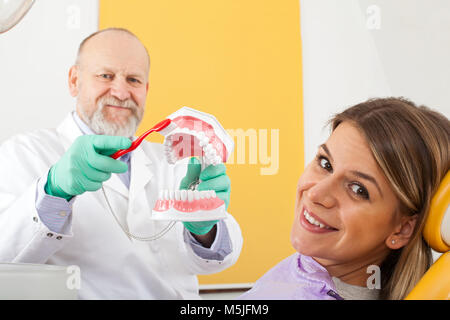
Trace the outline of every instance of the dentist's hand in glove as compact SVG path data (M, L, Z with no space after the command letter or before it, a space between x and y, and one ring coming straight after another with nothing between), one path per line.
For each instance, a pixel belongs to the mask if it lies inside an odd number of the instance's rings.
M108 156L120 149L125 149L131 147L131 142L128 138L117 136L95 135L85 135L77 138L67 151L56 164L51 167L48 174L47 184L45 186L45 190L47 194L69 200L74 196L79 195L87 191L95 191L101 188L103 182L107 180L111 177L111 173L125 173L128 169L128 165L121 161L113 159Z
M214 190L218 198L222 199L225 203L226 209L228 207L230 196L230 180L226 173L226 168L224 164L214 165L216 166L210 165L201 172L201 165L199 160L194 157L190 159L186 176L182 180L180 184L180 189L187 189L191 183L199 179L202 181L198 186L197 190L201 191L206 190ZM204 235L210 232L217 222L217 220L212 221L190 222L183 222L185 228L195 235Z

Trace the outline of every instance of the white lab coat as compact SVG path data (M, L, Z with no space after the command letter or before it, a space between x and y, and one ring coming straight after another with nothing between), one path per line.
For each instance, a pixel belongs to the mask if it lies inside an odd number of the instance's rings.
M182 223L177 223L163 238L150 242L142 242L130 239L117 224L108 208L102 191L86 192L74 200L71 224L64 235L52 232L40 221L35 205L38 180L47 173L81 133L70 113L57 129L41 130L15 136L0 145L0 262L41 263L66 266L75 265L80 267L81 277L80 299L199 299L197 274L216 273L234 264L239 257L243 241L239 226L231 215L225 220L231 243L232 251L223 261L205 260L196 255L189 244L184 241ZM116 174L103 184L109 200L117 216L133 234L147 236L160 232L168 223L152 221L149 217L159 191L163 188L176 188L186 171L186 166L170 165L165 161L162 145L144 141L131 155L131 178L129 191Z

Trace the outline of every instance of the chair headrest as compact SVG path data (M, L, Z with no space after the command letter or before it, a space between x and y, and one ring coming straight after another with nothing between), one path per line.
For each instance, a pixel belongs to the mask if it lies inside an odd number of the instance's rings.
M450 250L450 170L444 178L441 183L431 202L430 211L423 231L423 235L428 244L432 247L433 250L440 252L446 252Z

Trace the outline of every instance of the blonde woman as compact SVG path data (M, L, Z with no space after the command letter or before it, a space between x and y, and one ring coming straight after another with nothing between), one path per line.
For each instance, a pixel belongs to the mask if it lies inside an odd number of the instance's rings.
M316 157L306 168L298 183L295 214L291 235L291 242L297 253L285 259L260 278L252 289L239 298L244 299L404 299L432 263L431 250L422 237L422 230L429 210L431 199L450 166L450 122L446 117L425 107L418 107L408 100L401 98L371 99L336 115L331 121L332 133L327 141L319 147Z

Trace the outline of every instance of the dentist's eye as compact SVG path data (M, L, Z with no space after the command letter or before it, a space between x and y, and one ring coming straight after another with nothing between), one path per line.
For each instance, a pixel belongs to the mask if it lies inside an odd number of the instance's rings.
M99 76L100 78L109 80L113 78L113 75L109 74L100 74Z
M134 83L141 83L138 79L134 78L130 78L132 77L128 78L128 81Z
M318 165L322 168L328 171L328 172L332 172L333 170L333 169L330 162L329 161L326 157L322 156L319 155L317 158Z
M353 193L359 197L360 197L363 199L369 200L370 198L369 194L366 188L356 183L352 183L351 185L350 183L350 188Z

